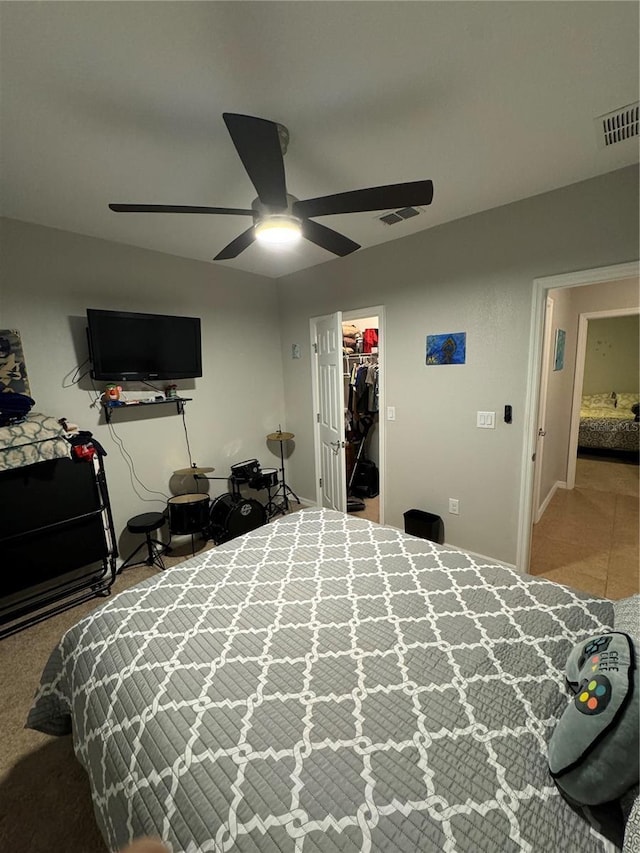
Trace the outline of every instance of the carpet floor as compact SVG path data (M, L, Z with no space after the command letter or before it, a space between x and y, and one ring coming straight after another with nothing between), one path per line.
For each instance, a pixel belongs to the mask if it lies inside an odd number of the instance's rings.
M11 853L108 853L95 822L88 780L85 772L74 756L71 736L51 737L23 727L43 669L50 654L64 633L80 619L104 602L105 598L94 598L0 641L0 714L3 736L0 740L0 851ZM138 583L156 573L156 569L143 565L128 569L118 577L113 588L114 594ZM176 550L171 557L165 557L166 566L172 566L192 555L185 545L184 554Z

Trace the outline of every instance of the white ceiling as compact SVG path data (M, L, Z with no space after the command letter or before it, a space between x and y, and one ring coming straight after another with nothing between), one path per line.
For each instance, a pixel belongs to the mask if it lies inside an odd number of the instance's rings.
M435 183L434 202L421 216L391 227L381 224L374 212L326 217L319 220L367 247L485 209L573 183L638 161L638 142L626 142L605 151L597 146L593 118L638 100L638 4L633 2L291 2L23 2L1 3L2 37L1 63L2 213L7 216L196 259L208 261L247 226L241 217L112 213L108 202L249 207L255 195L222 120L223 111L246 113L286 124L292 137L285 161L289 191L300 199L370 186L429 178ZM274 253L255 244L226 266L275 277L334 259L332 255L305 241L289 253Z

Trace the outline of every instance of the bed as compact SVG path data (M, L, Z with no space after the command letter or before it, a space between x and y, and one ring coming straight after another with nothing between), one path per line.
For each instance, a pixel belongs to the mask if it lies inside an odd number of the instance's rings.
M639 394L613 392L608 394L599 394L583 395L581 402L578 441L579 448L633 452L637 453L640 447L640 426L632 409L632 405L638 402Z
M502 851L612 850L611 844L559 795L547 769L547 742L569 699L562 672L570 649L580 639L613 626L613 604L443 546L334 511L305 508L191 559L116 596L68 631L50 657L26 725L51 734L73 734L75 753L89 775L96 818L110 851L143 834L162 836L174 853L205 851Z

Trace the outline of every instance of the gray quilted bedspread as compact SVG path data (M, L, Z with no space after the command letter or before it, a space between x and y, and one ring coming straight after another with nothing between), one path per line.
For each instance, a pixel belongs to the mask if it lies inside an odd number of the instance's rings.
M90 776L96 818L112 851L141 834L160 834L174 851L460 851L507 853L511 851L592 851L609 849L599 835L561 800L546 768L547 742L568 700L562 669L575 641L612 625L612 604L421 539L331 511L305 509L198 556L118 595L70 630L50 657L27 724L53 734L72 732L76 754Z

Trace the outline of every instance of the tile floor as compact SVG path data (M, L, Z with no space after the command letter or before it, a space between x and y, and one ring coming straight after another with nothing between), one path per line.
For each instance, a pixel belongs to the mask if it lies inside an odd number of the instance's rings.
M571 490L559 489L533 531L530 572L593 594L613 599L623 598L640 591L639 528L639 467L633 464L601 458L578 458L575 489Z
M364 498L365 508L363 511L349 513L350 516L366 519L378 523L379 521L379 495L374 498Z

